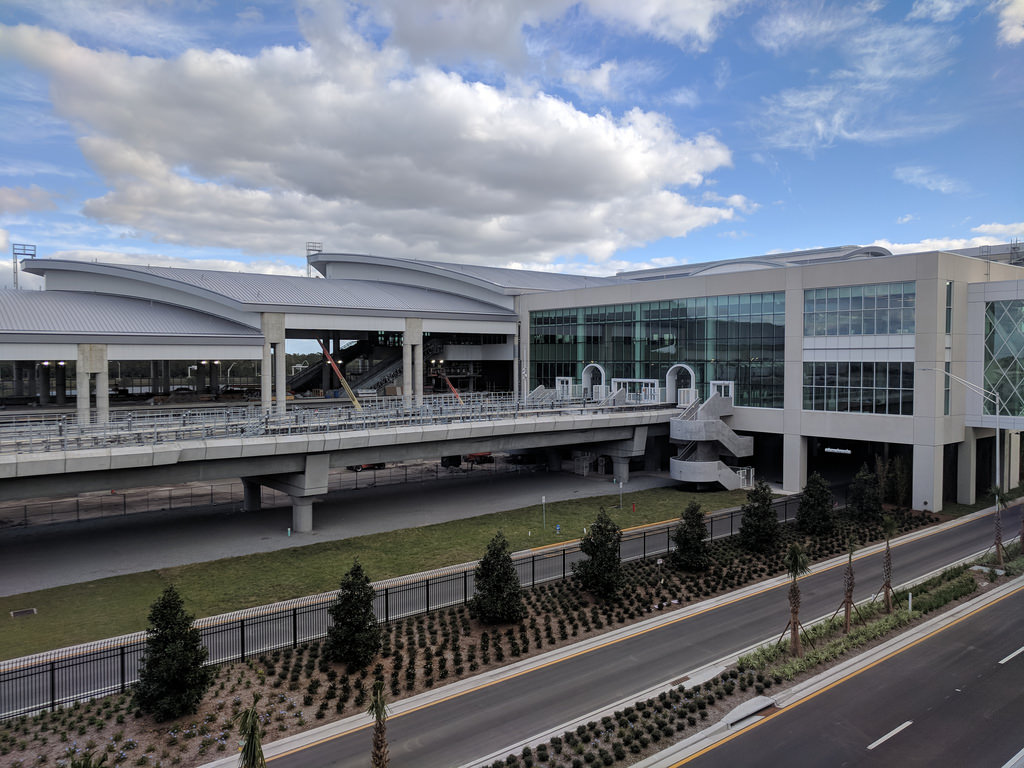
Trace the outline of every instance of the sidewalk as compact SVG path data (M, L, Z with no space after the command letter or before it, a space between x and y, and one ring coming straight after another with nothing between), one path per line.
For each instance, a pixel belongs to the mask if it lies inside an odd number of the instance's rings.
M605 477L583 477L568 473L539 472L502 475L485 474L456 480L363 488L315 505L313 534L287 536L291 515L287 508L266 509L253 513L208 509L175 510L0 531L0 595L11 595L124 574L286 548L466 518L538 504L544 495L548 502L616 494L618 489ZM674 484L666 472L632 473L627 493Z

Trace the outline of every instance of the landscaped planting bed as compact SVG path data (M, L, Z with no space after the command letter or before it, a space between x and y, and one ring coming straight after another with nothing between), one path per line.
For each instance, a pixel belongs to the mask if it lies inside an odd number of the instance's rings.
M652 560L625 565L626 584L617 598L596 602L572 579L526 590L527 617L517 625L491 627L480 625L463 605L387 624L382 652L366 667L355 671L326 662L318 642L272 651L253 659L220 667L214 684L195 715L164 723L134 714L128 695L114 696L0 724L0 767L68 766L72 755L90 751L109 754L108 764L192 767L234 753L238 741L231 719L259 693L266 742L363 711L375 680L383 680L392 701L546 651L782 573L782 553L792 540L804 542L813 560L823 560L846 551L848 540L865 542L881 538L880 527L841 525L834 535L818 540L807 539L786 526L777 553L759 558L740 548L737 537L711 543L711 567L702 575L674 572L666 562ZM555 742L548 746L548 765L574 765L574 760L600 764L622 752L631 758L664 746L667 740L692 733L699 723L710 722L745 689L753 696L760 681L739 671L700 691L676 690L609 723L600 723L575 738L588 745L599 729L606 744L577 754L577 744L564 737L559 755ZM935 522L934 517L896 513L901 532ZM633 735L631 742L616 734L627 727ZM538 753L529 759L542 762Z

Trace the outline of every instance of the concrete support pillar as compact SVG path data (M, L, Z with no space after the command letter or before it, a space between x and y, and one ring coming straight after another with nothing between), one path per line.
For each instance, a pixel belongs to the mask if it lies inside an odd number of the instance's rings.
M1021 433L1017 431L1007 433L1007 471L1006 476L1007 480L1006 484L1008 490L1012 490L1020 486L1021 459Z
M937 446L914 444L913 449L913 477L912 508L921 511L939 512L942 508L943 471L943 446Z
M248 512L260 511L262 504L261 485L258 481L245 478L242 479L243 491L243 511Z
M311 533L313 529L313 499L310 497L304 497L292 496L292 531L295 533Z
M96 372L95 376L96 390L96 422L102 424L109 422L109 374L104 366L104 369Z
M323 362L321 376L321 388L325 393L332 388L332 376L333 372L328 359L331 356L337 355L334 349L334 341L332 337L327 343L331 355L324 354L322 357Z
M407 340L403 342L403 376L402 383L403 402L406 407L412 406L413 401L413 390L412 383L413 379L412 362L413 358L412 353L413 346Z
M286 392L287 377L286 368L285 343L282 341L274 344L274 365L276 405L275 412L281 416L287 412Z
M423 343L415 345L413 352L413 376L415 392L415 400L417 406L422 406L424 401L424 368Z
M629 457L624 457L612 456L613 470L613 477L616 482L620 482L625 484L629 482Z
M208 369L210 365L209 361L200 361L197 366L196 370L197 384L197 393L201 393L205 392L208 386Z
M977 443L975 432L973 427L965 427L965 440L958 445L957 470L957 499L958 503L970 505L976 502Z
M261 380L261 406L264 414L269 413L272 409L273 390L272 386L273 366L271 351L272 344L264 340L260 382Z
M23 380L24 376L24 371L22 361L14 361L12 366L13 374L13 395L16 397L20 397L24 395L24 384Z
M39 364L33 361L30 361L25 364L25 371L27 378L26 396L35 398L38 394L37 381Z
M37 367L37 387L39 395L39 401L40 405L45 405L49 404L50 400L51 378L50 373L50 365L48 363L40 363Z
M57 405L66 405L66 365L58 364L55 370L55 400Z
M80 366L76 369L76 403L77 421L79 425L86 425L90 423L90 395L91 375Z
M163 394L170 394L171 389L170 366L170 361L164 360L161 364L161 380L160 389Z
M783 490L795 493L803 489L807 481L807 438L797 434L785 434L783 446Z
M561 461L561 455L559 449L555 448L545 448L545 455L547 460L548 470L554 472L561 471L562 466Z
M220 393L220 384L219 379L220 365L218 361L210 361L209 365L210 375L210 390L211 394L216 395Z

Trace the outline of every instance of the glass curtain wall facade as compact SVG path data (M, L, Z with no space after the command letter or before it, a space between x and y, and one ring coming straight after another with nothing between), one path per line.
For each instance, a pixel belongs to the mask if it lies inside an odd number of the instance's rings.
M553 388L556 377L566 376L579 382L584 366L593 362L602 366L610 378L656 379L664 387L666 373L673 364L686 363L695 370L699 395L707 397L710 380L735 381L735 404L741 406L783 408L784 343L784 292L771 292L535 311L530 313L531 353L531 388L540 385Z
M914 310L916 305L916 290L914 282L894 283L809 289L804 291L804 336L830 336L911 334L915 332Z
M1024 300L987 301L985 321L984 387L991 392L998 392L1001 402L1001 415L1024 416ZM984 397L984 413L995 414L995 403Z
M914 365L906 362L840 361L836 362L806 362L803 367L803 408L807 410L902 415L913 415ZM914 282L892 283L810 289L804 291L804 336L867 336L915 334L916 286Z

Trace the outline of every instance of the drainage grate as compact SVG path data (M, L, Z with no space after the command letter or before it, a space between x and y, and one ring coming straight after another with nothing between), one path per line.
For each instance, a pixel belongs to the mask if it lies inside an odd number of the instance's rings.
M12 611L10 613L11 618L17 618L29 616L37 614L37 609L33 608L29 608Z

